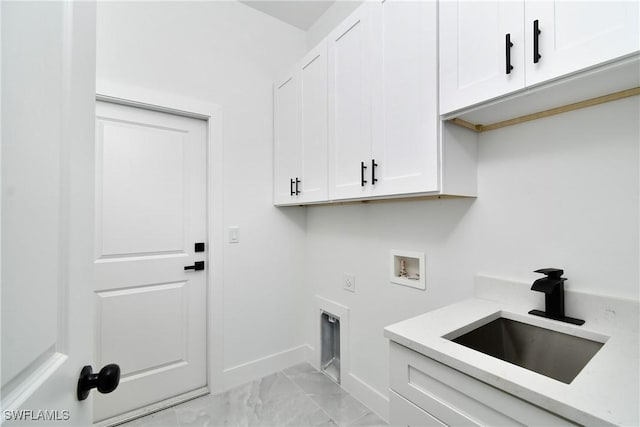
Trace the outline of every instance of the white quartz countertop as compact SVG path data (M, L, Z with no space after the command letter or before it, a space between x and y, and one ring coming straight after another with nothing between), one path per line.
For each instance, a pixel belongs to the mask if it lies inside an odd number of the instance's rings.
M638 332L638 302L570 292L565 293L566 315L586 320L585 325L577 326L527 314L531 308L544 309L543 299L529 289L531 284L512 282L480 276L476 282L476 297L385 327L385 336L391 340L524 400L582 425L640 425L640 346ZM442 337L462 328L467 332L499 316L605 343L571 383L567 384L455 343Z

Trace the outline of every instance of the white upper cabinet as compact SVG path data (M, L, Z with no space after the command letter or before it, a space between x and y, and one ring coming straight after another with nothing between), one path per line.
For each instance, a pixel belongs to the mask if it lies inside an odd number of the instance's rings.
M453 125L441 124L438 111L437 26L437 3L432 1L407 2L400 0L366 1L329 34L325 42L305 57L291 77L283 79L275 88L276 166L275 203L279 205L384 198L405 196L476 195L476 134L465 129L452 129ZM297 103L300 112L299 117L289 108ZM296 145L295 134L301 141ZM291 150L292 155L281 150Z
M479 2L466 0L440 2L439 30L440 42L440 113L445 114L560 77L633 54L640 49L639 1L563 1L541 0Z
M329 127L329 190L331 199L339 199L365 197L370 193L370 186L367 186L369 161L371 161L371 88L370 79L372 63L371 34L371 9L369 3L364 3L332 32L328 35L328 89L329 113L328 117Z
M440 84L441 91L440 102L441 113L446 113L521 89L525 86L525 69L524 65L525 41L523 24L524 18L524 1L503 1L481 2L465 0L439 2Z
M437 2L409 2L398 0L387 0L374 5L372 10L374 62L373 71L373 99L372 124L373 132L372 157L368 166L368 180L375 195L421 193L439 191L438 136L439 123L437 89Z
M527 49L526 54L526 85L532 85L631 54L640 50L639 1L567 1L526 1L525 6L525 33ZM535 62L536 46L539 57ZM539 34L535 34L536 20Z
M290 203L296 195L295 190L299 167L300 133L299 78L293 70L274 85L274 175L274 204L281 204Z
M337 200L442 194L476 196L476 136L468 131L452 131L440 125L438 110L437 49L437 4L433 2L408 2L400 0L365 2L329 36L329 191L331 200Z
M301 179L299 197L306 203L324 201L328 199L327 163L328 153L327 140L328 134L327 111L327 75L327 48L326 41L323 41L300 62L298 69L301 88L301 136L300 171Z
M274 85L274 129L274 204L279 205L298 204L328 201L327 178L327 59L326 42L322 42L298 63L295 68Z

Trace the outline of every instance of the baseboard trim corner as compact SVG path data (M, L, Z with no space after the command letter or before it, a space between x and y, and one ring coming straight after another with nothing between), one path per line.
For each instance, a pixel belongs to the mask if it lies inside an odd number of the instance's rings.
M349 373L342 384L343 388L377 415L388 423L389 417L389 398L352 373Z

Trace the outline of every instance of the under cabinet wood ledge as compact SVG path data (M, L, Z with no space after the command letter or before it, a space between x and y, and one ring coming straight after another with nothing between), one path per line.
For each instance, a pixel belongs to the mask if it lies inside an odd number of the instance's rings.
M549 109L534 113L486 125L480 124L475 124L460 118L454 118L447 120L448 122L467 129L480 133L498 129L505 127L556 115L601 104L622 99L633 96L640 95L640 87L633 88L577 102L554 108Z

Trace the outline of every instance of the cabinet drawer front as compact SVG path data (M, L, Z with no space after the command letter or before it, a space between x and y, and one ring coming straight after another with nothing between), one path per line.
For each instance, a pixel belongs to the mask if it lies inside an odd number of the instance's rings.
M547 411L453 369L400 345L392 342L390 346L390 388L448 425L526 425L569 426L574 424Z
M391 390L389 391L390 405L390 425L395 426L401 426L416 427L420 426L435 427L446 427L446 425L415 405Z

